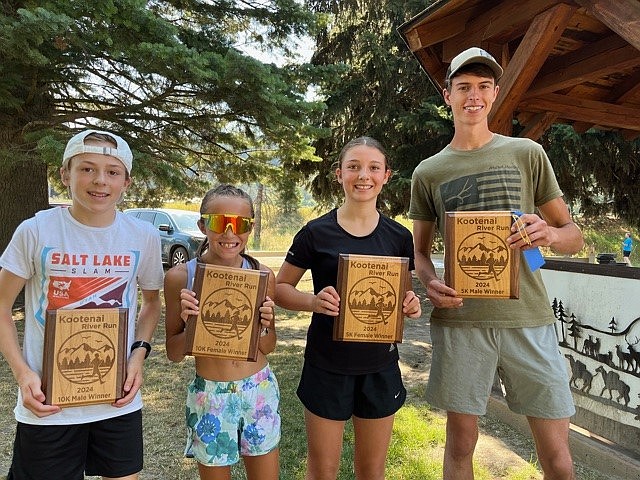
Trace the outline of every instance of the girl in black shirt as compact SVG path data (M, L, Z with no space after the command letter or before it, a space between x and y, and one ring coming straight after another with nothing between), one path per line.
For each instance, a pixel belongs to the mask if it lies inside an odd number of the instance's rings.
M313 312L307 338L303 371L297 393L305 407L308 452L306 478L337 478L345 422L351 417L354 426L355 438L354 466L357 480L383 480L386 459L395 413L403 405L406 395L399 368L397 346L393 343L342 342L333 340L333 323L339 313L340 299L336 286L339 253L406 257L410 258L409 269L413 270L413 241L409 230L379 212L376 207L377 197L391 175L385 151L377 141L369 137L360 137L348 143L340 153L336 177L343 187L345 199L341 206L310 222L297 233L276 279L276 304L288 309ZM413 291L407 291L402 303L403 313L412 319L421 316L420 301ZM314 294L299 291L296 286L307 269L312 271Z

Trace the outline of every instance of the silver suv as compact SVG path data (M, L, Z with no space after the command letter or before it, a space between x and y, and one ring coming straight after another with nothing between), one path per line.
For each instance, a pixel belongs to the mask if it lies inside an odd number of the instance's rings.
M177 264L185 262L195 257L197 250L205 235L200 232L197 225L200 216L198 212L185 210L171 209L135 208L124 210L124 213L152 223L157 227L161 238L162 261L171 267Z

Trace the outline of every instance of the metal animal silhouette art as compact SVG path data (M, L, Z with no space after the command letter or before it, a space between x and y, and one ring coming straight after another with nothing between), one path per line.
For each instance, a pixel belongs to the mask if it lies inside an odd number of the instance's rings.
M571 376L570 381L570 385L575 387L577 389L579 388L582 392L589 393L592 385L593 375L588 371L587 366L583 363L579 361L574 359L571 355L565 353L565 357L570 360ZM577 383L578 379L582 381L582 387L579 387Z
M626 406L628 406L630 399L630 386L623 382L620 377L616 372L610 371L607 372L602 366L596 367L596 372L602 375L604 383L600 396L603 396L605 390L609 390L609 397L611 401L613 398L613 392L614 390L618 392L618 396L616 400L618 402L623 398Z

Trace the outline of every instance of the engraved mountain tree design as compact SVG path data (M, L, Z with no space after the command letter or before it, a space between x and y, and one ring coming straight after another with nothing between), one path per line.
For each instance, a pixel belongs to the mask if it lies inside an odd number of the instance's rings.
M456 259L459 266L465 274L477 280L498 279L500 275L506 268L509 262L509 250L503 239L492 233L488 232L477 232L470 235L461 242L457 251Z
M241 291L237 289L225 287L213 291L204 301L201 314L202 323L208 332L217 338L227 339L235 337L240 340L243 334L251 324L253 317L253 309L250 299Z
M353 316L362 323L369 324L387 323L387 319L392 315L395 310L397 302L397 294L391 284L387 281L378 277L370 276L361 279L353 285L348 295L348 307Z
M115 348L109 337L97 331L88 330L71 335L61 346L56 357L57 366L61 374L69 381L76 384L104 383L104 377L109 373L115 362Z

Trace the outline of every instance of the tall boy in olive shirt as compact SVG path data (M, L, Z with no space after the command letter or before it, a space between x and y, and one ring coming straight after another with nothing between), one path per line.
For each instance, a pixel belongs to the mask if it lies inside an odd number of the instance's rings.
M444 458L444 478L452 480L473 479L472 459L478 436L477 417L485 413L494 373L497 369L505 386L507 403L513 411L526 415L535 441L539 460L546 479L574 479L573 464L568 444L569 418L575 412L569 387L565 364L557 349L557 339L553 327L554 319L539 271L531 272L525 264L520 270L520 299L462 299L437 276L430 254L436 228L444 232L444 212L459 210L520 210L531 245L514 229L507 241L511 248L519 250L547 246L560 253L574 253L583 246L582 234L572 221L547 157L542 148L531 140L505 137L489 131L488 115L500 89L496 83L504 71L491 55L479 48L469 48L454 58L447 74L443 95L453 114L455 130L452 142L439 153L421 163L413 173L410 215L413 220L416 272L426 289L434 308L431 319L433 354L427 396L430 403L447 411L447 435Z

